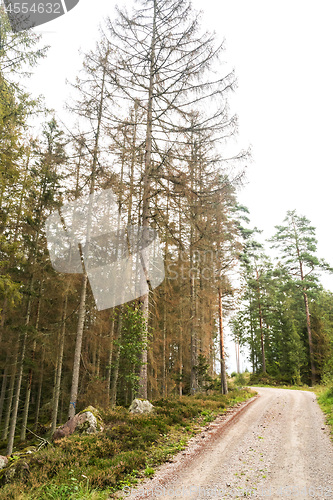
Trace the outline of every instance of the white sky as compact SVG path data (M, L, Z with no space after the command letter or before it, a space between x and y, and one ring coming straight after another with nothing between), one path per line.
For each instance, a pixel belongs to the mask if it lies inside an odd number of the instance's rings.
M249 166L247 176L249 183L239 196L240 201L251 209L251 224L263 229L267 238L274 233L274 225L282 223L287 210L295 209L301 215L306 215L317 229L318 255L333 264L331 224L332 210L332 152L333 80L332 59L333 37L332 23L333 5L331 1L297 0L193 0L193 6L203 11L203 25L217 33L218 37L226 39L225 61L235 68L239 85L232 99L232 108L239 116L240 132L238 141L241 149L252 145L253 161ZM77 50L93 48L97 33L97 26L105 15L114 16L114 0L81 0L78 6L66 15L40 28L40 32L45 32L44 39L51 47L47 59L41 62L29 86L36 93L45 94L47 106L54 107L62 117L61 109L69 91L65 84L66 78L73 80L82 64ZM324 285L333 291L333 277L323 278ZM229 351L232 358L234 348Z

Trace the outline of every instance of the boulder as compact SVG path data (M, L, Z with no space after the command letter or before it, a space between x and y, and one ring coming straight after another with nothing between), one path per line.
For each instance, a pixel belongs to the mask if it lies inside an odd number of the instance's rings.
M22 482L29 474L29 467L27 462L22 460L16 460L15 462L11 462L4 468L0 472L0 486L4 486L4 485L9 483L15 479L20 479Z
M129 409L129 411L133 414L148 414L152 412L154 408L154 407L148 400L144 400L136 398L137 399L134 399Z
M103 431L103 423L101 418L97 410L94 407L90 406L84 410L76 415L71 419L61 426L57 428L52 437L53 441L59 440L72 434L75 432L91 434Z
M89 434L97 433L98 432L103 431L102 421L101 420L96 409L90 406L85 410L79 414L75 431L82 432Z
M29 449L28 451L24 450L16 453L9 457L6 464L0 471L0 486L10 483L14 479L18 479L24 482L28 477L30 472L29 467L29 458L33 452ZM0 457L3 458L8 458L6 457Z
M8 458L5 456L1 456L0 454L0 469L4 468L8 463Z

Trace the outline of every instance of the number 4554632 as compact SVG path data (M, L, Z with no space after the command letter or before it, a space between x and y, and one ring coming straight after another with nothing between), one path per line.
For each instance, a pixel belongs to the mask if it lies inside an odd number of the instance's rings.
M61 14L61 3L34 3L30 5L24 2L23 3L13 2L15 3L8 2L6 7L6 11L12 13L17 14L40 13L40 14L44 13L51 14L51 13L56 14Z

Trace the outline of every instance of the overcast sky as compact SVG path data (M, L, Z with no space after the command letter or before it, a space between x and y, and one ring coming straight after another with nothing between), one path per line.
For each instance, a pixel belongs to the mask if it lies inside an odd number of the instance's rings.
M318 254L333 265L331 222L332 214L332 142L333 86L332 56L333 40L332 20L333 6L331 1L287 0L193 0L193 6L203 11L202 25L216 32L218 37L226 39L225 61L235 69L238 80L238 88L231 101L232 110L238 114L240 127L238 141L240 149L252 145L253 161L249 165L247 174L248 184L239 195L239 200L250 208L252 224L264 230L265 236L270 237L276 224L280 224L288 210L295 209L301 215L306 215L317 229ZM107 15L114 16L115 1L111 0L80 0L80 4L66 15L36 30L44 33L44 41L51 45L47 59L41 62L29 85L33 92L45 94L47 106L54 107L62 117L61 109L69 91L65 84L66 77L72 81L80 68L82 58L77 51L93 48L99 22ZM323 278L324 285L333 291L333 277ZM118 2L125 5L131 2Z

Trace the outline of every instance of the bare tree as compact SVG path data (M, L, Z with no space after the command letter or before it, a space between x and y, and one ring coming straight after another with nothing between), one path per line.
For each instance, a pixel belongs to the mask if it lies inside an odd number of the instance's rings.
M145 146L144 165L142 181L141 224L146 228L151 222L152 181L159 177L160 168L163 164L166 151L170 151L176 142L180 140L179 134L184 131L184 119L194 108L206 106L214 99L214 111L204 119L202 126L211 127L225 119L225 93L234 87L235 80L233 71L224 76L212 77L210 70L221 54L223 46L215 44L214 34L200 32L199 14L193 11L190 2L186 0L141 0L141 6L129 14L126 10L118 10L118 17L113 24L109 19L105 35L108 39L108 45L111 49L107 75L110 83L117 89L115 93L117 100L126 107L129 103L138 102L144 112ZM147 348L142 351L142 362L140 378L140 397L147 397ZM149 308L149 293L141 298L141 307L146 319L146 329L148 328Z

